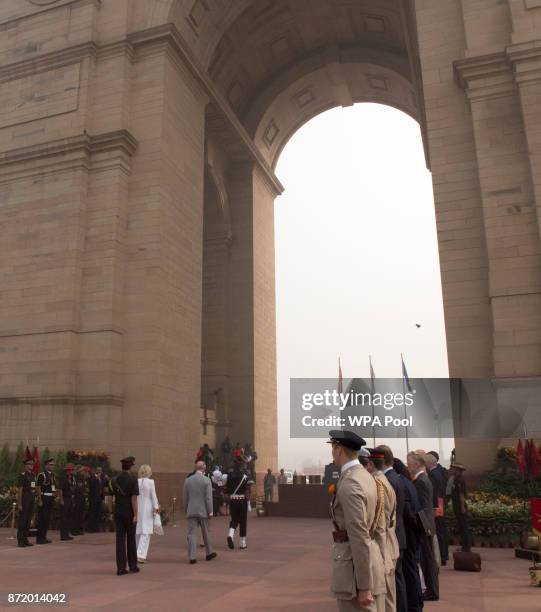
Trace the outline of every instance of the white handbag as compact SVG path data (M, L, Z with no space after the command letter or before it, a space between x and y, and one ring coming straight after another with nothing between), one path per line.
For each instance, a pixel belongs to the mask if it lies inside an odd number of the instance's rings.
M159 513L155 513L154 517L153 530L154 535L159 535L163 536L164 534L163 525L162 527L161 517Z

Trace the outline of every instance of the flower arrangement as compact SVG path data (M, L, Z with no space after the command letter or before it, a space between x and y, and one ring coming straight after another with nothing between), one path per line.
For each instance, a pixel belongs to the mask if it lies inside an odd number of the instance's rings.
M67 462L83 464L92 467L102 467L105 472L110 472L109 453L104 451L88 450L67 450L66 457Z
M468 521L470 530L478 545L501 546L508 546L519 541L521 532L528 528L529 522L529 509L522 498L485 491L473 491L466 501L468 512ZM446 509L446 521L451 534L456 530L456 520L451 505Z

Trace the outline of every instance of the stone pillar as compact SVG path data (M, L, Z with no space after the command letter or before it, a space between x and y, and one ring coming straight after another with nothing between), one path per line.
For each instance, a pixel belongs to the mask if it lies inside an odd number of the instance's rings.
M231 212L232 234L230 262L229 319L230 335L229 398L232 444L251 442L258 454L257 472L262 472L268 467L277 468L276 350L275 329L274 220L274 198L278 194L251 162L233 166L229 175L228 190Z
M541 262L538 223L535 209L528 150L523 123L519 96L505 55L483 56L460 61L456 63L459 80L465 89L470 102L476 144L479 178L482 194L484 223L489 259L489 287L493 326L493 343L494 377L499 378L539 375L541 371Z
M491 312L488 285L488 261L474 137L469 106L463 92L456 84L453 72L453 61L463 56L466 44L463 18L460 3L453 0L416 0L415 5L427 124L427 131L433 181L449 367L450 377L489 377L493 374Z
M195 78L186 66L171 34L151 32L135 33L130 39L135 49L134 81L132 87L132 125L139 142L138 155L134 162L130 194L127 238L128 250L125 299L126 317L125 367L126 401L122 429L123 452L132 453L139 462L149 462L155 471L164 497L179 496L179 474L191 470L200 439L201 326L202 294L204 147L204 113L207 100Z

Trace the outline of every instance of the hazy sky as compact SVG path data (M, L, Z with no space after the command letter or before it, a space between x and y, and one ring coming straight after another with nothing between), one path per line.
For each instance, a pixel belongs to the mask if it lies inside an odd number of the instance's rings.
M275 203L279 444L280 466L300 469L306 463L329 462L330 452L323 440L289 440L289 379L293 377L336 377L340 355L344 378L369 376L368 354L372 354L376 377L401 377L400 352L403 352L410 378L448 376L436 228L430 172L426 169L419 125L407 115L395 109L375 104L358 104L352 107L330 110L311 120L294 135L282 153L276 172L286 189Z

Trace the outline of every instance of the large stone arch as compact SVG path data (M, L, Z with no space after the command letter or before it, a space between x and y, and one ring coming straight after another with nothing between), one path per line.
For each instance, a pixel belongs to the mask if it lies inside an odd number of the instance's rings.
M4 0L0 4L0 28L9 34L0 40L0 222L7 236L0 243L0 274L4 280L0 308L0 443L39 437L43 446L111 450L114 462L125 453L152 465L163 485L178 486L178 474L190 471L207 401L201 391L205 200L208 196L227 223L227 328L235 330L229 349L227 381L228 418L243 442L254 441L264 467L276 467L276 386L275 375L273 202L282 189L272 167L293 130L323 109L369 99L399 107L419 120L433 177L449 362L452 377L487 377L507 393L524 383L538 390L541 377L541 172L539 43L541 12L538 2L477 0L70 0Z

